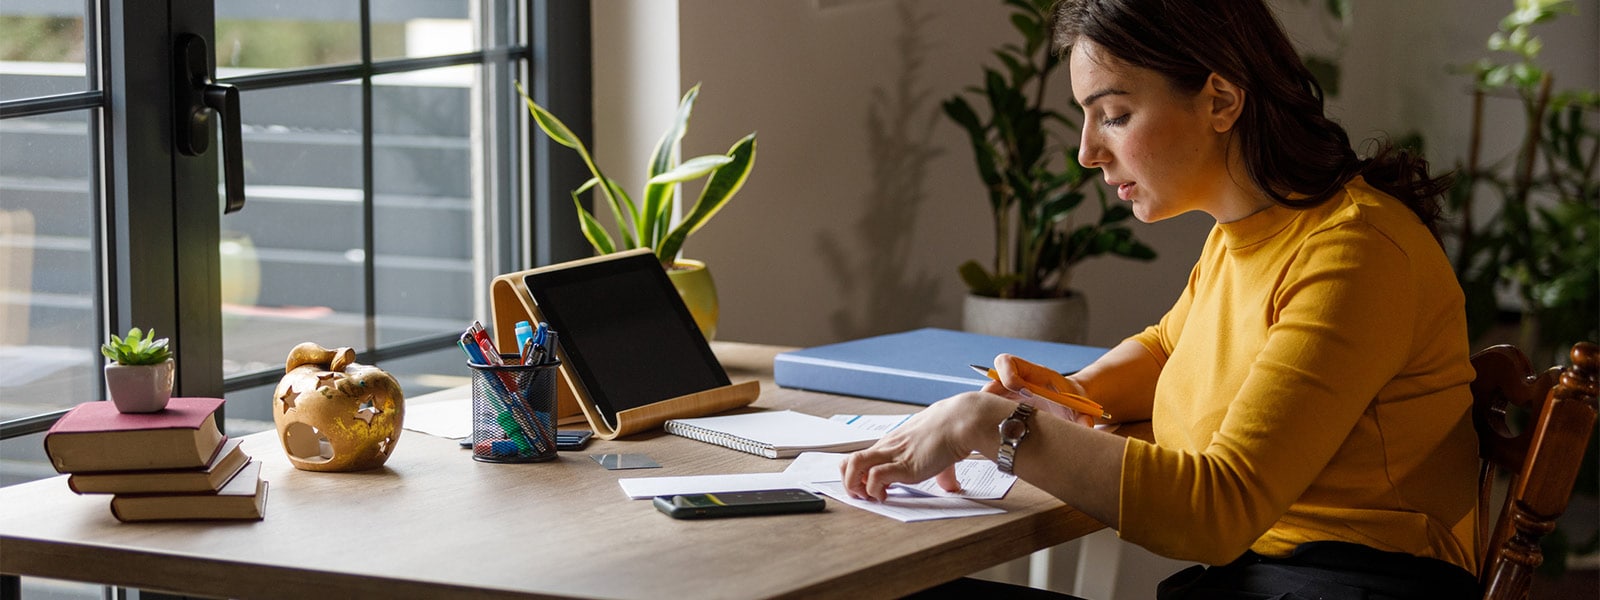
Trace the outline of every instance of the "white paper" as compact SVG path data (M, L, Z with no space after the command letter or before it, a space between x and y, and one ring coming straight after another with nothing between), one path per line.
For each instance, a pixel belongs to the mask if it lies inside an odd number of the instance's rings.
M423 403L406 407L404 418L404 428L430 435L453 439L466 438L472 436L471 410L471 398Z
M911 522L976 516L1005 513L1003 509L984 505L974 501L961 498L913 496L903 490L892 489L889 498L882 502L853 499L846 493L842 482L811 482L812 488L845 504L892 518L904 522Z
M952 497L972 499L999 499L1004 497L1016 481L1016 476L999 472L995 463L986 459L968 460L956 462L956 475L962 489L956 492L949 492L940 487L933 478L916 484L895 484L913 492L936 497Z
M841 481L840 465L847 454L820 452L806 452L797 455L784 472L792 477L796 481L807 483L816 482Z
M682 494L748 491L803 487L802 482L797 481L788 473L774 473L733 474L717 475L623 478L617 480L630 499L646 499L656 497Z
M897 415L863 415L841 414L832 416L830 420L840 422L850 426L876 432L885 433L891 431L911 418L913 414Z
M945 491L932 479L915 484L894 484L895 488L902 489L912 495L931 497L948 497L974 499L1002 499L1016 481L1016 477L999 472L994 463L986 459L962 460L956 464L957 479L963 489L956 492ZM808 452L800 454L784 472L789 474L797 481L803 483L832 482L840 481L840 465L846 454Z

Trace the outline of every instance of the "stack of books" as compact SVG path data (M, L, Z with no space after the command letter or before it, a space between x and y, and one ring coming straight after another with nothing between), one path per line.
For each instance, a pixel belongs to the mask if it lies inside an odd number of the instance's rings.
M224 400L215 398L171 398L166 409L151 413L120 413L111 402L99 401L80 404L61 417L44 437L45 449L56 471L69 474L68 485L78 494L113 494L110 511L121 521L238 519L255 520L263 519L268 483L260 478L260 465L242 451L239 440L227 439L216 423L216 412Z

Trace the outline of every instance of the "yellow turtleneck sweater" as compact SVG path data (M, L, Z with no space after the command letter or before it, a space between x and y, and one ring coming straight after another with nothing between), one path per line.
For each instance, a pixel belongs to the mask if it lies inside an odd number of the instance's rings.
M1120 536L1165 556L1214 564L1227 564L1248 549L1269 556L1287 556L1299 543L1322 540L1344 541L1448 561L1475 573L1476 440L1470 420L1470 362L1462 293L1441 247L1407 207L1358 178L1322 206L1302 211L1275 206L1239 221L1215 226L1179 300L1159 323L1134 336L1162 365L1153 405L1154 444L1130 439L1124 446Z

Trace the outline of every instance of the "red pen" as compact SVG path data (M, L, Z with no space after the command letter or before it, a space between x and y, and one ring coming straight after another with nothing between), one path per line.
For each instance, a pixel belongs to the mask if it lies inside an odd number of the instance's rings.
M504 361L498 352L492 341L479 321L475 320L468 329L477 345L482 352L489 366L505 366ZM514 377L509 373L496 373L508 392L514 395L520 393Z

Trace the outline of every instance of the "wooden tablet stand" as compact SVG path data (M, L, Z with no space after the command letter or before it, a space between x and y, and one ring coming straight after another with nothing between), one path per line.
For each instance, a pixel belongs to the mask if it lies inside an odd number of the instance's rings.
M613 428L607 425L573 372L565 352L560 351L562 363L559 369L557 418L559 424L568 424L586 420L596 437L608 440L657 428L670 419L700 417L748 405L760 395L759 381L748 381L663 400L647 405L621 411L616 414L617 426ZM491 315L496 347L510 348L515 346L515 324L519 321L539 322L543 320L524 281L525 276L531 273L583 265L609 258L602 256L497 276L491 283Z

